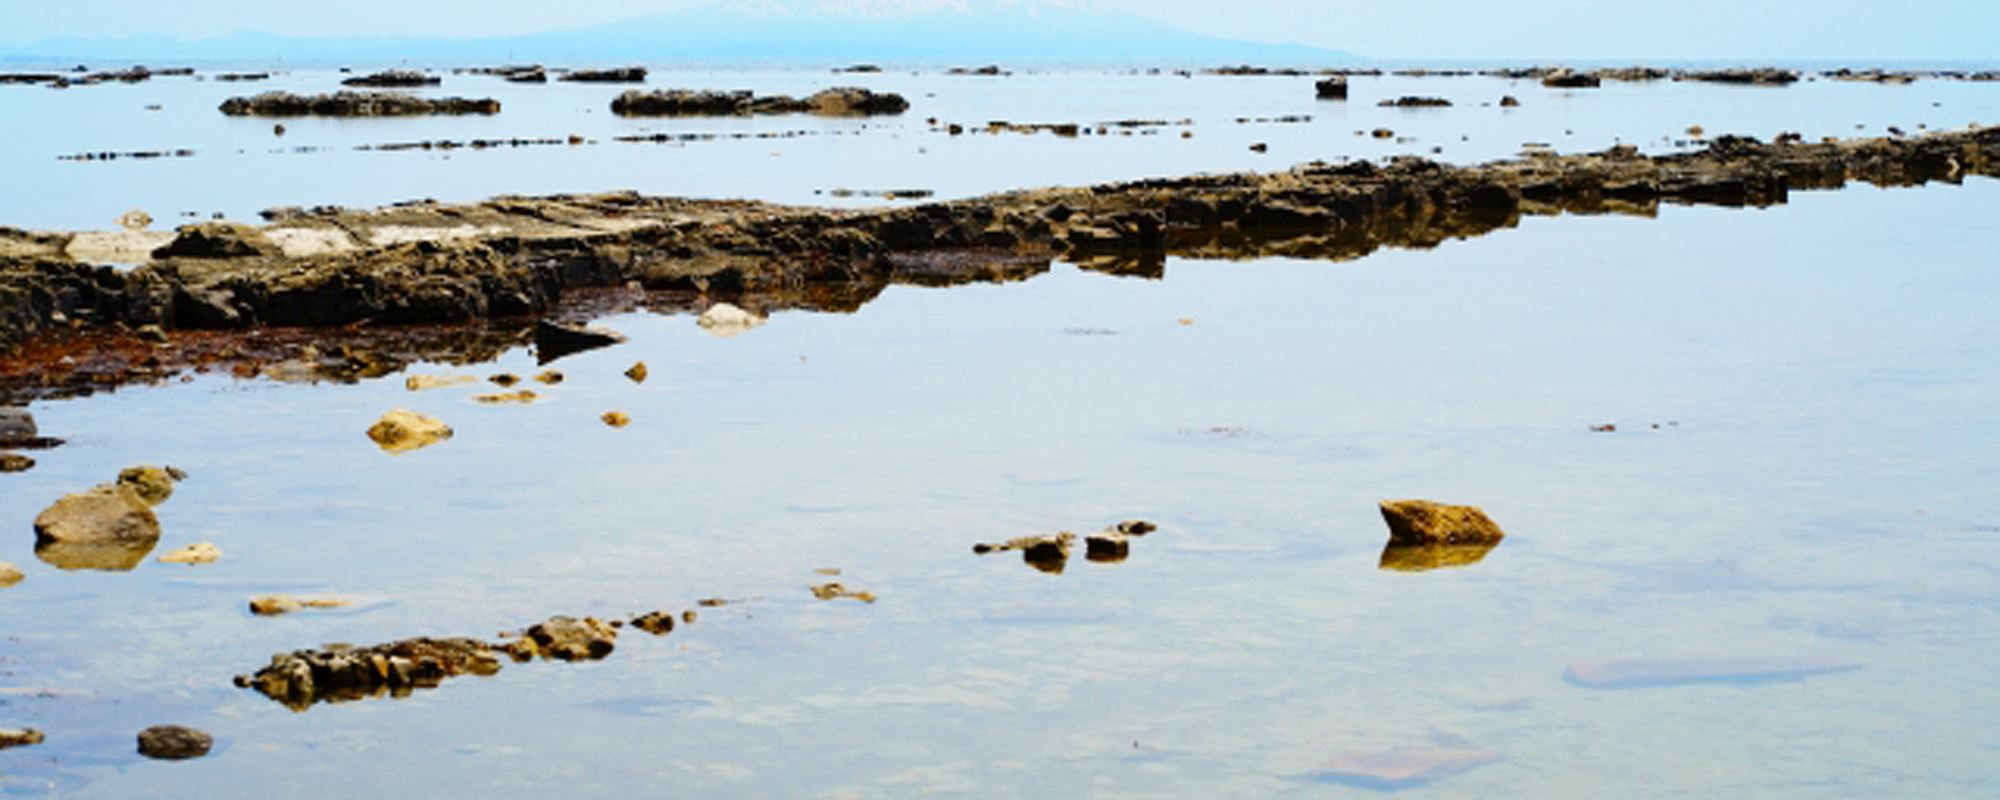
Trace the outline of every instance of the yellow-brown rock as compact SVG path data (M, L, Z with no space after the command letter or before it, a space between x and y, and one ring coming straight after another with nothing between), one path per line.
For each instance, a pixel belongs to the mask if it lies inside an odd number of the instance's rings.
M159 556L157 560L163 563L194 565L214 563L221 555L220 549L215 544L203 542L184 547Z
M385 451L392 453L402 453L422 448L450 438L453 434L452 429L434 418L404 409L396 409L387 413L367 431L367 435Z
M1484 512L1474 506L1448 505L1422 500L1381 501L1380 510L1390 529L1390 543L1398 545L1465 544L1498 543L1505 534Z

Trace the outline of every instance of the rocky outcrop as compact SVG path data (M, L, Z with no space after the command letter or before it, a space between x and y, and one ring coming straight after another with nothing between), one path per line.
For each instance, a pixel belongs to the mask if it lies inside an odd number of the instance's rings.
M0 361L0 387L22 397L43 396L81 370L116 357L122 372L104 381L157 380L174 363L189 367L223 347L288 348L279 364L260 363L258 373L305 380L390 372L409 360L408 334L378 327L352 329L331 340L290 333L253 342L191 339L165 346L122 339L119 333L152 323L168 330L482 323L544 313L566 297L586 308L606 301L580 290L636 284L648 291L672 293L687 311L727 302L757 316L781 309L852 310L893 284L1013 279L1043 271L1053 256L1107 271L1145 273L1172 255L1201 258L1291 257L1348 260L1386 246L1427 247L1512 226L1524 215L1651 213L1663 202L1759 207L1784 202L1793 190L1840 187L1853 180L1895 186L2000 174L2000 128L1826 143L1765 143L1742 137L1715 137L1700 151L1648 157L1631 148L1458 167L1408 157L1388 163L1313 163L1274 173L1213 175L1026 191L895 208L831 209L615 194L499 198L475 204L413 203L370 211L274 210L260 240L207 231L130 270L82 263L71 254L75 234L0 230L0 348L49 342ZM530 332L522 325L423 333L447 351L491 350Z
M416 71L400 70L389 70L368 75L351 77L341 81L342 85L357 87L382 88L409 88L435 86L441 85L441 78Z
M1601 84L1601 80L1597 74L1564 69L1560 69L1547 72L1541 77L1541 81L1544 86L1552 88L1598 88Z
M183 760L201 757L208 754L213 745L213 739L209 734L192 728L174 725L152 726L137 735L137 747L140 754L156 760Z
M343 91L331 94L304 95L275 91L248 97L229 98L219 107L223 114L234 116L281 117L321 116L336 117L452 116L499 114L501 109L499 101L490 98L478 99L456 97L426 98L396 93Z
M1715 83L1768 86L1785 86L1796 82L1801 78L1797 71L1768 68L1735 68L1729 69L1688 71L1675 74L1675 80L1684 80Z
M1411 96L1405 96L1394 99L1385 99L1377 104L1381 107L1412 108L1426 108L1451 107L1452 103L1447 99L1435 97Z
M805 113L828 116L860 116L901 114L909 108L909 102L900 95L852 87L837 87L820 91L806 98L783 96L758 96L749 91L695 91L678 89L649 92L627 91L612 101L611 110L620 116L718 116Z
M648 73L648 69L638 66L623 68L587 70L574 70L562 75L560 80L570 82L599 83L645 83Z
M1405 546L1496 544L1504 538L1504 532L1478 508L1471 506L1441 504L1423 500L1381 501L1380 510L1390 530L1390 544Z

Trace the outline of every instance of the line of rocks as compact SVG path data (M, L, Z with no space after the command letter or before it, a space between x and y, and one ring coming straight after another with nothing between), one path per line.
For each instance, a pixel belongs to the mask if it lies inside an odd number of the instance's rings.
M618 194L499 198L466 206L419 202L370 211L275 209L265 227L203 222L184 226L145 263L128 271L87 263L86 235L0 229L0 348L12 348L51 334L157 325L167 330L426 323L460 324L543 313L574 288L627 286L728 300L758 310L793 307L851 310L893 282L944 283L1034 275L1054 256L1119 274L1155 274L1167 253L1208 259L1283 255L1345 260L1385 246L1425 247L1514 225L1522 215L1569 213L1652 213L1661 202L1760 207L1783 202L1794 189L1838 188L1853 180L1893 187L2000 174L2000 127L1842 142L1765 144L1745 137L1719 136L1698 152L1646 157L1627 145L1588 155L1545 155L1462 168L1409 157L1389 162L1311 163L1282 172L1211 175L1009 193L892 209L829 209ZM34 366L15 368L0 357L0 373L35 378Z
M320 116L345 117L441 116L494 115L502 110L499 101L489 98L426 98L386 92L358 92L344 91L328 94L302 95L281 91L272 91L249 97L231 97L219 106L220 112L232 116L278 117Z
M736 116L802 113L831 116L864 116L901 114L909 108L909 102L899 94L879 93L859 87L834 87L817 92L805 98L778 95L758 96L747 90L723 91L673 89L653 92L627 91L612 101L611 110L621 116Z

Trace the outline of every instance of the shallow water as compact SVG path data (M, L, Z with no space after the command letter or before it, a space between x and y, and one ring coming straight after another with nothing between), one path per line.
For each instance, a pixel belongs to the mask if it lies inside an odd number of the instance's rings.
M1313 160L1368 159L1407 153L1466 164L1514 156L1529 142L1572 153L1628 143L1656 152L1688 147L1693 124L1711 135L1882 136L1893 126L1910 132L2000 121L2000 84L1924 80L1905 87L1809 80L1784 88L1725 86L1689 82L1607 83L1597 90L1552 90L1533 82L1485 78L1355 77L1346 102L1317 101L1310 77L1239 77L1050 72L978 77L899 73L864 75L803 72L656 71L645 88L704 88L801 95L836 84L903 93L913 106L898 118L830 119L802 115L727 119L621 119L608 112L611 99L629 87L562 83L519 85L488 76L446 74L442 86L419 93L498 98L504 111L493 117L402 119L286 119L284 137L273 136L274 120L225 117L215 107L228 97L279 89L307 93L338 90L339 72L285 72L266 82L229 83L182 77L54 90L36 86L0 86L0 119L32 122L0 126L0 169L13 189L0 198L0 224L32 228L105 229L132 207L148 210L160 228L217 214L242 221L275 206L372 206L424 198L468 202L503 193L540 194L631 189L647 193L821 204L876 204L892 201L832 195L836 191L928 190L940 197L959 197L1032 186L1080 184L1211 171L1274 170ZM1130 136L949 135L943 124L979 129L990 121L1093 124L1129 119L1188 123L1139 130ZM475 150L380 152L354 148L438 140L564 139L575 133L587 144ZM59 160L69 154L193 150L192 157L83 162ZM1406 95L1442 96L1457 104L1449 109L1381 109L1376 102ZM666 133L725 137L670 144L617 142L616 137ZM1305 116L1309 123L1238 122ZM1498 108L1502 95L1518 96L1521 108ZM1357 134L1390 128L1395 140Z
M1772 210L1666 208L1659 217L1529 218L1520 228L1427 251L1383 251L1352 263L1170 261L1160 281L1057 268L1024 284L891 289L854 315L785 313L736 338L712 338L687 315L632 313L600 320L633 340L556 363L568 378L531 407L481 407L478 386L409 393L398 376L346 387L202 378L33 407L45 433L72 438L27 474L0 476L0 556L30 573L4 600L0 724L44 728L48 744L0 753L3 791L87 797L378 796L421 782L450 794L821 796L1344 796L1368 791L1313 775L1342 753L1418 748L1497 752L1500 760L1405 790L1409 796L1991 795L2000 689L1987 666L2000 649L2000 519L1988 501L2000 436L1995 209L2000 183L1803 194ZM734 599L660 640L630 629L601 664L523 664L402 699L315 706L302 715L228 682L284 649L425 635L489 636L558 614L620 615ZM173 463L193 475L160 510L166 549L213 540L225 554L211 567L146 563L131 573L60 572L36 560L28 521L50 501L138 463ZM1406 496L1482 505L1510 534L1478 564L1420 574L1382 571L1379 500ZM1592 689L1564 679L1573 664L1612 659L1819 659L1862 667L1792 680ZM969 550L973 543L1139 518L1161 525L1119 565L1073 560L1061 576ZM435 414L457 429L451 441L399 457L381 453L361 432L394 406ZM186 764L147 763L131 753L133 732L168 721L215 732L218 753ZM254 619L243 601L271 590L355 597L355 609ZM807 591L827 566L880 602L819 602ZM533 354L517 350L476 370L421 366L412 372L534 373ZM1786 91L1924 92L1918 88L1808 86ZM619 374L638 359L651 367L644 385ZM612 430L597 415L616 408L635 422Z

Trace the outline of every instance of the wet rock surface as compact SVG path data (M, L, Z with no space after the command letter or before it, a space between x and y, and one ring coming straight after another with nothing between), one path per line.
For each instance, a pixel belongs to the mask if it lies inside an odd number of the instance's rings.
M77 234L0 230L0 348L14 348L56 334L69 337L154 323L173 331L293 326L461 324L547 313L569 292L636 282L646 290L729 302L740 307L851 310L896 282L948 283L1032 274L1053 258L1161 263L1165 256L1355 258L1385 246L1427 247L1512 226L1523 216L1568 213L1652 214L1661 202L1759 206L1782 203L1792 190L1838 187L1855 180L1893 187L2000 173L2000 127L1849 142L1767 144L1741 137L1717 137L1699 152L1647 157L1630 148L1457 167L1407 157L1388 163L1308 164L1277 173L1213 175L1018 192L901 208L840 210L615 194L495 199L466 206L419 202L370 211L280 209L259 230L281 253L239 236L216 248L173 249L134 269L120 270L77 261L68 251ZM49 364L0 358L0 384L11 374L40 384ZM136 360L173 357L150 350Z
M526 661L536 657L564 661L580 661L599 660L608 656L614 651L618 628L592 617L577 618L557 616L529 628L504 648L517 661Z
M149 758L161 760L183 760L197 758L207 755L213 745L213 738L207 733L188 727L173 725L150 726L137 735L137 752Z
M62 497L36 517L34 524L38 546L113 546L121 549L140 548L149 551L159 538L161 529L151 504L134 487L121 483L100 485L86 491Z
M403 70L388 70L367 75L351 77L340 81L344 86L379 88L409 88L441 85L443 79L422 72Z
M1504 538L1504 533L1483 511L1473 506L1441 504L1423 500L1381 501L1379 509L1390 530L1390 544L1404 546L1461 545L1495 545Z
M696 91L679 89L650 92L628 91L612 101L611 111L622 116L740 116L744 115L806 113L828 116L861 116L902 114L909 106L908 101L898 94L877 92L857 87L837 87L824 90L804 98L785 96L758 96L749 91Z
M14 729L0 728L0 750L40 744L44 741L44 735L37 729Z
M286 117L316 116L349 117L438 116L491 115L500 113L500 102L490 98L477 99L456 97L440 98L425 98L396 93L343 91L331 94L305 95L276 91L248 97L229 98L218 107L221 112L231 116Z
M451 428L435 418L404 409L398 409L388 412L367 430L367 436L385 451L393 454L412 451L435 444L451 437L453 433Z
M185 472L173 467L137 466L121 470L116 484L130 490L149 506L159 506L172 496L176 483L188 478Z

